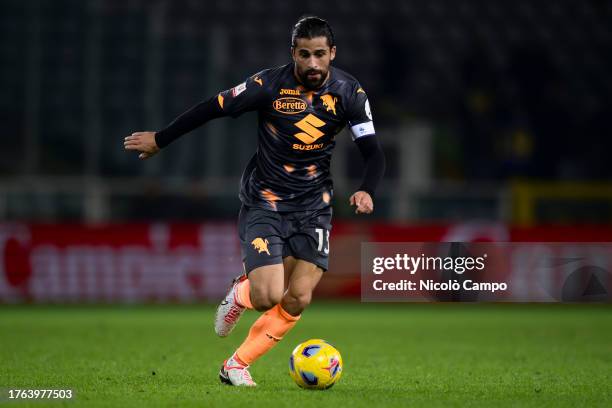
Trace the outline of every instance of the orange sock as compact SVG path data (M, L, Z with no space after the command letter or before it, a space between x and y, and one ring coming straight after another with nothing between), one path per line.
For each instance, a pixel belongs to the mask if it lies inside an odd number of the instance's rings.
M253 363L260 357L270 350L273 346L277 344L289 330L291 330L301 316L292 316L282 308L280 304L277 305L263 314L252 326L246 339L236 351L236 355L238 359L249 365Z
M239 283L236 288L236 299L238 303L248 309L254 309L250 299L250 280L246 279Z

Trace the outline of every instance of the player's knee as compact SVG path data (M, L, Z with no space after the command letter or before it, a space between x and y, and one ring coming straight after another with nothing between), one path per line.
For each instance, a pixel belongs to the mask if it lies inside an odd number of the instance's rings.
M292 310L287 310L290 314L294 315L298 315L302 313L308 306L311 302L312 296L313 295L309 292L305 293L301 293L295 294L288 293L284 303L285 303L287 307Z
M301 294L296 297L298 306L299 306L303 309L304 309L310 304L312 299L312 295L311 292L306 292L308 293Z

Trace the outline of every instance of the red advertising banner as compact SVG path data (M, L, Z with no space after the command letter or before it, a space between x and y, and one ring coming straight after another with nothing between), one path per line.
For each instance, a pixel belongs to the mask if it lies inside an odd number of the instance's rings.
M198 301L216 298L223 293L231 278L241 273L242 268L239 244L234 224L229 223L208 223L200 225L143 224L90 227L75 225L39 225L5 224L0 226L0 302L28 301L45 302L149 302Z

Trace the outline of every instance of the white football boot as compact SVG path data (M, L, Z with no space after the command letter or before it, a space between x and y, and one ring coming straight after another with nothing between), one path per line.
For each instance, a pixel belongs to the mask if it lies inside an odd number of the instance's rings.
M237 284L247 279L247 275L243 274L233 280L231 285L224 299L220 304L217 309L215 317L215 331L218 336L223 337L228 336L236 325L246 308L239 304L236 299L236 288Z
M219 377L222 383L234 386L238 386L255 387L257 384L253 380L248 370L249 366L245 366L239 363L232 354L232 357L225 361L219 372Z

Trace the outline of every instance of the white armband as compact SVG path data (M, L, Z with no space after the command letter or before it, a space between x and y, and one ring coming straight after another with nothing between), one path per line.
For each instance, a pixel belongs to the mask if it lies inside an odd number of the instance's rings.
M366 122L352 126L350 128L352 135L352 139L353 141L361 137L375 134L375 130L374 128L373 121L368 121L370 122Z

